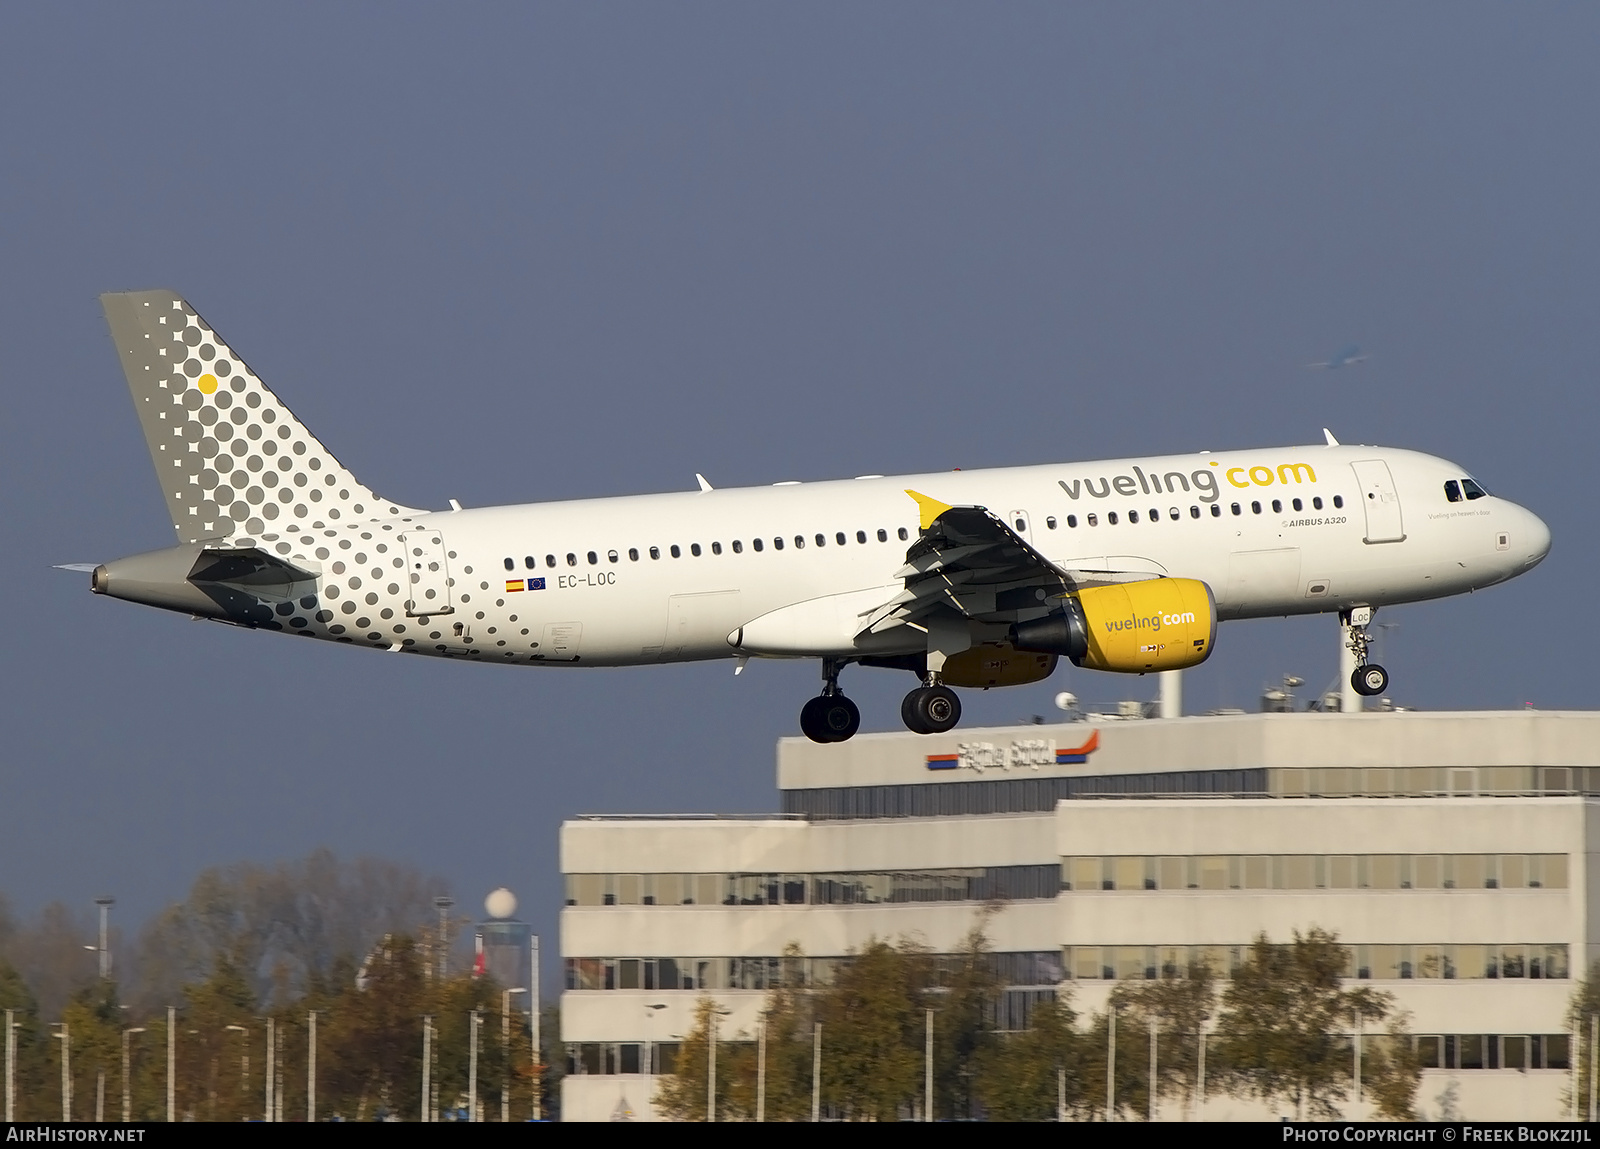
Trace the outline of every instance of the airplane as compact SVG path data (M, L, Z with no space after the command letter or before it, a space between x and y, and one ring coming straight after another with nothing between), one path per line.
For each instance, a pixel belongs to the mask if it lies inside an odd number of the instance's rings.
M1360 348L1353 344L1345 346L1332 355L1328 361L1310 363L1305 366L1311 369L1327 369L1332 370L1366 361L1370 357L1360 353Z
M955 687L983 689L1044 681L1064 658L1082 668L1137 674L1192 667L1212 654L1219 620L1337 612L1357 663L1351 685L1365 696L1387 689L1388 672L1366 658L1374 609L1463 593L1507 580L1535 566L1549 553L1550 531L1534 513L1492 494L1454 462L1405 449L1327 444L719 489L698 475L695 491L439 511L397 505L358 482L185 300L169 290L104 294L102 304L177 536L177 545L93 566L93 592L237 626L403 654L532 667L626 666L717 659L818 659L823 687L801 710L801 731L818 743L844 742L857 732L862 716L838 684L846 665L898 669L918 679L901 706L904 725L921 734L950 731L962 714Z

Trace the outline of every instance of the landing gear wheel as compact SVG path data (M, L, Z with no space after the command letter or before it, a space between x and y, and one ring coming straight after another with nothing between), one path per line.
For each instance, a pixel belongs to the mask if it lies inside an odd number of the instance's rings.
M1370 697L1382 694L1388 687L1389 676L1383 667L1373 662L1355 669L1351 677L1352 686L1359 695Z
M814 697L806 703L801 712L800 721L802 731L810 740L823 744L847 741L858 731L860 724L860 712L854 702L841 694Z
M958 724L961 714L961 707L958 696L948 687L941 685L918 687L907 695L902 704L902 718L909 729L916 733L927 734L947 732Z

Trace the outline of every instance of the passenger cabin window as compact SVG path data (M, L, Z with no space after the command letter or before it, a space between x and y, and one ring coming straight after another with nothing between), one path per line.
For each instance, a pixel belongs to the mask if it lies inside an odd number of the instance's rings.
M821 547L826 545L826 536L821 533L814 535L816 546Z
M1096 527L1098 524L1098 517L1096 513L1091 512L1086 517L1087 526Z
M1323 509L1323 503L1321 497L1313 497L1312 503L1313 509L1318 510Z
M856 533L856 537L859 544L864 544L868 541L867 536L865 531L858 530Z
M1344 504L1343 498L1339 495L1335 495L1332 500L1334 508L1338 509L1343 508Z
M702 553L701 545L697 543L692 543L690 549L691 555L694 557L700 557Z
M1077 520L1075 515L1067 515L1066 522L1068 528L1075 529L1077 525Z
M504 560L504 566L507 571L511 571L515 569L515 565L513 559L507 556Z
M1053 530L1057 529L1057 520L1053 515L1046 518L1046 529Z
M524 557L524 564L527 569L536 569L537 565L535 557L530 555Z
M1201 517L1201 513L1200 508L1196 505L1191 505L1190 510L1191 518L1198 519Z
M637 548L629 548L628 555L631 561L638 561L640 556Z
M1242 514L1242 509L1240 503L1231 503L1231 511L1233 515L1238 516Z
M711 545L711 550L714 555L720 555L722 552L722 544L718 541L714 541Z
M1274 513L1282 513L1282 504L1281 500L1275 500L1272 501L1272 508Z
M738 554L742 553L743 549L743 543L739 540L734 540L731 544L731 546L733 553Z
M886 530L880 528L877 532L877 538L880 543L886 542L888 537Z
M557 564L556 556L553 554L547 554L545 560L547 567L554 568Z
M577 557L575 553L568 553L566 557L567 566L572 567L577 565Z
M661 556L659 547L654 546L650 547L648 552L652 560L658 560Z
M1303 510L1303 504L1301 499L1295 498L1292 502L1292 507L1294 511L1299 512Z
M1462 478L1461 483L1463 491L1467 500L1474 500L1486 497L1488 493L1478 484L1469 478Z
M801 534L794 537L794 544L797 549L803 549L805 545L805 538Z
M759 537L752 540L752 547L755 552L762 552L764 548L764 541Z
M1151 522L1156 523L1160 522L1160 513L1158 508L1151 508L1149 512L1149 518ZM1174 514L1173 518L1177 518L1176 514Z
M1025 532L1027 529L1026 519L1019 517L1014 520L1015 529L1020 532Z
M835 538L837 545L841 546L846 545L847 538L844 532L836 532Z
M1129 522L1135 524L1139 522L1139 512L1135 510L1128 513Z
M1258 501L1252 501L1251 506L1253 514L1258 514L1262 513L1262 504Z
M897 533L898 539L905 542L908 538L908 533L907 528L902 527L898 529Z
M610 550L608 553L608 561L611 563L615 563L619 561L619 553L615 550Z
M1108 512L1107 517L1107 521L1109 525L1117 525L1119 520L1117 512Z
M672 558L681 558L681 551L679 546L675 544L670 546L669 552Z
M598 557L595 551L590 551L585 554L589 565L595 565L598 561Z
M1210 509L1212 517L1221 517L1222 512L1219 504L1212 504Z
M775 550L781 551L784 547L784 539L781 537L775 537L773 545Z

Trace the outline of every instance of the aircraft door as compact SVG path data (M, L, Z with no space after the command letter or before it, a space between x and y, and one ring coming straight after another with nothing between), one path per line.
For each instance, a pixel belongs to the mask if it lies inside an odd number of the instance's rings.
M1031 532L1032 518L1025 510L1011 510L1007 516L1007 524L1021 537L1032 544L1032 537Z
M409 576L409 591L406 606L408 617L448 614L453 612L446 551L440 531L415 530L400 534L400 540L406 556Z
M1366 460L1351 463L1359 485L1366 518L1366 533L1364 541L1370 544L1402 541L1406 538L1398 493L1386 462L1379 460Z

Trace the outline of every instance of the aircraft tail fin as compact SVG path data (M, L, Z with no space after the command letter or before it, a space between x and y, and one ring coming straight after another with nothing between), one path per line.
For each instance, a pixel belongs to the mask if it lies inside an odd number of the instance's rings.
M334 522L381 519L412 511L376 496L346 469L179 295L166 289L101 295L101 301L178 539L190 543L322 528Z

